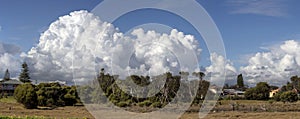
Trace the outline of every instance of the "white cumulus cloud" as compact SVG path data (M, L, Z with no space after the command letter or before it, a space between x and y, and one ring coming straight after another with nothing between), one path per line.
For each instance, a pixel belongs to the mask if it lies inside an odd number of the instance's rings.
M46 81L53 80L62 80L71 81L74 75L78 79L82 76L82 80L77 80L80 82L87 78L94 78L96 72L99 68L103 68L112 73L123 75L130 73L146 74L150 72L150 75L156 75L168 71L176 73L183 69L191 69L183 62L190 62L192 57L182 57L183 55L191 52L195 52L196 57L199 57L201 50L197 41L193 36L185 34L174 29L168 34L163 34L152 31L145 31L142 29L137 29L132 31L131 36L126 36L110 23L101 21L98 17L86 11L76 11L61 17L50 25L49 29L44 32L41 36L38 44L27 53L22 55L26 62L30 65L31 75L33 79ZM73 69L76 73L75 75L71 74ZM181 61L177 59L182 56Z
M233 65L233 63L229 60L224 58L226 57L219 55L215 53L212 53L210 57L211 61L211 65L205 68L205 74L207 74L207 77L211 79L213 81L218 84L219 81L224 80L231 80L236 78L237 72L237 71ZM222 82L220 82L221 84L222 85L223 85Z
M283 43L283 44L269 48L269 51L265 52L261 52L257 53L248 60L248 65L240 68L241 72L243 72L247 78L247 82L253 84L263 81L265 81L271 84L276 85L280 85L285 84L288 80L289 82L290 77L294 75L299 75L300 67L300 44L298 41L292 40L288 40Z
M20 69L20 60L16 58L16 54L17 56L20 52L20 47L16 46L18 45L4 43L0 42L0 76L2 76L3 76L7 68L10 72L12 78L17 77ZM0 77L1 78L3 77Z

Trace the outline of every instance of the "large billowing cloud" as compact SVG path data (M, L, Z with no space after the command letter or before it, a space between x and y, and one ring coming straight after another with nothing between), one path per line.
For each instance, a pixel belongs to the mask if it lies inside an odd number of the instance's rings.
M142 29L137 29L132 31L131 36L126 36L118 31L112 24L102 21L96 16L86 11L76 11L61 17L59 19L50 25L49 29L44 32L41 36L38 44L27 53L21 56L30 64L31 75L33 79L46 81L53 80L64 80L71 81L74 75L79 82L87 78L94 78L96 72L98 72L100 68L104 68L108 71L114 74L126 75L126 73L136 73L141 74L150 73L150 75L156 75L168 71L176 73L183 69L191 69L191 67L185 67L184 62L189 62L192 57L183 57L180 62L176 57L185 56L180 54L195 52L195 57L199 56L201 50L197 41L193 36L184 34L176 30L172 30L169 34L163 34L152 31L145 31ZM75 75L71 74L73 69L76 73ZM196 70L195 65L192 70ZM82 76L82 80L78 79Z
M271 84L276 85L280 85L285 84L288 80L289 82L290 77L294 75L299 75L300 67L300 43L297 41L293 40L290 40L286 41L282 44L278 46L274 46L269 48L269 51L265 52L260 52L251 57L248 62L248 65L244 67L241 67L241 72L246 75L247 79L248 79L247 82L250 83L254 84L258 82L265 81Z

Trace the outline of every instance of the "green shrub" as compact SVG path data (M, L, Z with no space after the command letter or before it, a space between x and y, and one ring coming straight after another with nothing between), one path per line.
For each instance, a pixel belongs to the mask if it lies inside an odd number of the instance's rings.
M24 108L30 109L37 108L38 103L37 99L37 95L35 91L35 86L29 83L25 83L25 84L20 85L15 89L14 96L17 101L17 102L21 103L26 107Z
M117 106L121 107L125 107L129 106L128 102L120 102L116 104L118 105Z
M154 104L153 102L151 106L155 108L162 108L163 105L159 102L154 102Z
M74 105L77 101L75 96L68 93L69 94L64 95L65 104L68 106L70 106Z
M292 91L288 91L283 93L280 95L280 100L283 102L296 102L298 100L298 96L297 93L296 93Z
M51 97L50 99L47 99L46 103L48 107L53 107L54 105L54 101Z
M142 107L144 106L148 107L153 103L148 100L147 100L139 103L137 104Z
M280 93L282 92L275 94L273 98L275 101L280 101L282 99L280 97L282 93Z

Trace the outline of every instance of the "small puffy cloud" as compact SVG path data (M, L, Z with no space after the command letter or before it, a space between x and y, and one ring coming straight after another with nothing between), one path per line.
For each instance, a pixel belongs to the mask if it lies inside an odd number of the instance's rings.
M280 85L285 84L288 80L289 82L290 77L294 75L299 75L300 67L300 43L297 41L293 40L289 40L282 43L284 44L274 46L269 48L270 49L266 52L259 52L257 53L248 60L248 65L240 68L240 71L246 76L248 80L245 82L247 82L254 85L256 83L263 81L267 82L274 85Z
M219 80L231 80L235 78L237 73L237 72L231 61L226 59L225 58L224 56L216 54L217 53L212 53L210 57L211 61L211 65L205 68L205 74L207 74L207 77L214 81L212 82L218 83L218 82L222 84L219 85L223 85L222 82Z
M181 69L191 69L190 65L187 65L183 62L190 62L192 57L184 57L191 52L195 52L196 58L200 55L201 50L197 41L193 36L185 34L176 30L172 30L169 34L163 34L152 31L145 31L142 29L136 29L132 31L130 36L126 36L111 24L100 20L100 18L86 11L76 11L64 16L60 17L57 21L53 22L49 27L41 36L38 44L27 53L22 55L26 62L30 65L31 75L33 79L46 81L59 80L71 81L74 76L79 83L87 79L93 79L99 68L105 68L105 70L113 74L126 75L134 73L152 75L157 75L169 71L177 74ZM195 64L194 64L193 67L195 71ZM74 75L72 71L76 72Z
M2 26L0 24L0 31L2 31Z
M278 17L286 16L287 15L285 2L288 2L284 0L228 0L227 2L233 9L231 12L231 13L236 14L254 14L267 16Z

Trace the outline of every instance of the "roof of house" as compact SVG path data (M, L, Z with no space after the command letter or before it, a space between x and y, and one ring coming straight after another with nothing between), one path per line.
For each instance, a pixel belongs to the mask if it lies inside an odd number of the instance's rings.
M281 89L282 88L277 88L279 89L271 90L270 93L275 93L280 91Z
M23 82L13 79L10 79L12 80L4 81L0 82L0 84L23 84Z

